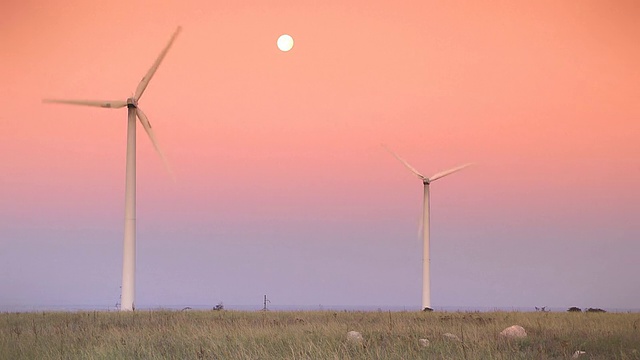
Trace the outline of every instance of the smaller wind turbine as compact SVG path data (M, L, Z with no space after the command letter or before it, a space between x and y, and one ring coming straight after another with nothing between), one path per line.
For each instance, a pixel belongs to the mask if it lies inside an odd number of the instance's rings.
M422 222L423 252L423 278L422 301L422 311L431 311L430 284L430 221L430 199L429 186L431 182L461 170L471 165L471 162L451 169L437 173L430 177L424 176L409 164L409 163L384 145L382 146L388 151L416 176L421 179L424 185L423 212Z

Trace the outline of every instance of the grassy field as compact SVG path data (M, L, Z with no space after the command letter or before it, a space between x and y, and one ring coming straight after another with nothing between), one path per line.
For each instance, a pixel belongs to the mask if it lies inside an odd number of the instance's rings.
M640 359L640 314L604 313L497 312L493 313L349 312L318 311L314 312L166 311L143 311L132 313L108 312L66 312L0 313L0 359L569 359L576 350L587 351L580 359ZM522 339L504 339L498 334L505 328L515 324L523 326L529 335ZM363 337L362 343L347 341L347 331L359 331ZM420 346L420 338L429 339L429 347ZM446 332L456 335L459 341L443 337Z

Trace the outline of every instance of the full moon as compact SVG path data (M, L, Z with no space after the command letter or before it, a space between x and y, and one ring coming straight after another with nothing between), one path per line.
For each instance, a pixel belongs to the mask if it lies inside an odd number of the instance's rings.
M293 39L290 35L284 34L278 38L277 42L277 46L281 51L286 52L292 49L294 43Z

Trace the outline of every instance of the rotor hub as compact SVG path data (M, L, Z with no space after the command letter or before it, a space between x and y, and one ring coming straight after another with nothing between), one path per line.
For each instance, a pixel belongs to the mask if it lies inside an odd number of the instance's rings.
M127 99L127 107L130 108L137 108L137 102L135 98L132 97Z

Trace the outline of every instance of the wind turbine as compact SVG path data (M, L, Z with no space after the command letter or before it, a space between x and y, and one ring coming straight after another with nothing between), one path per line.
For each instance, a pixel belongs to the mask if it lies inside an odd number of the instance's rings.
M171 46L180 32L182 27L178 27L167 44L151 67L139 83L133 96L125 100L108 101L94 100L75 100L43 99L44 103L57 103L117 109L127 107L128 112L126 166L125 199L125 215L123 261L121 297L121 311L131 311L135 309L136 225L136 117L138 118L157 152L169 171L168 165L156 139L150 123L147 117L139 107L138 102Z
M441 178L461 170L471 165L471 162L451 169L437 173L429 177L424 176L413 167L409 163L384 145L382 146L388 151L408 169L422 181L424 185L423 212L422 220L423 254L423 278L422 301L422 311L431 311L430 282L430 196L430 192L429 187L430 183Z

